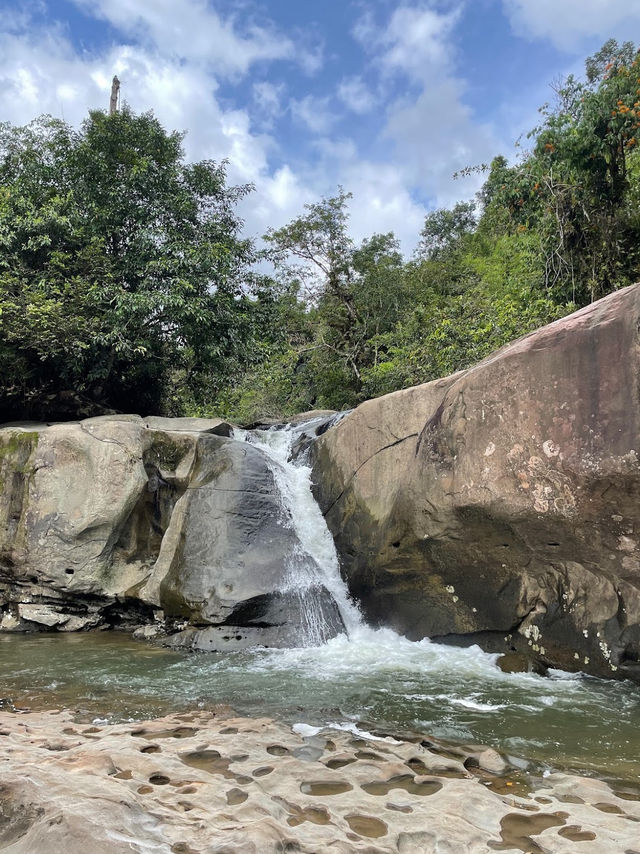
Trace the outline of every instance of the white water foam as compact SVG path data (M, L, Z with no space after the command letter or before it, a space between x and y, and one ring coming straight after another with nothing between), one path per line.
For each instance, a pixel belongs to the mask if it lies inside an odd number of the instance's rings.
M549 679L532 673L506 674L495 665L498 655L486 653L476 646L461 648L434 643L427 639L411 641L388 628L376 629L366 626L342 579L333 539L311 490L311 469L303 459L290 460L292 446L309 424L295 428L254 431L236 431L235 438L258 446L265 455L281 498L283 518L293 526L299 542L298 552L290 557L283 589L297 591L309 613L307 629L301 647L260 650L243 668L255 674L289 674L303 681L311 680L316 684L337 682L344 690L349 684L359 691L369 684L371 691L383 694L388 684L391 694L436 706L451 715L455 709L477 715L494 716L512 707L527 712L540 710L546 707L575 703L585 690L578 676L553 672ZM314 608L314 590L325 587L335 599L347 632L330 638L313 622L321 619L322 611ZM336 726L328 720L326 726Z

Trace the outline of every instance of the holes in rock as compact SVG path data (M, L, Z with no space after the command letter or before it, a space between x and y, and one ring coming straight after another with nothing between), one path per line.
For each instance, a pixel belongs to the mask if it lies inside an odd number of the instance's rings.
M383 757L371 751L357 751L355 754L356 758L362 760L380 761L384 761Z
M559 795L555 798L561 803L578 804L583 804L584 800L578 796L572 795Z
M66 568L65 571L66 574L71 576L72 574L73 576L75 571L72 568Z
M270 755L279 756L289 755L289 749L281 745L271 745L266 748L267 751Z
M315 796L330 796L344 793L352 790L353 786L349 783L345 781L313 781L301 783L300 789L303 794Z
M345 819L353 831L359 835L371 838L378 838L387 834L388 828L385 822L373 817L363 815L353 814L345 816Z
M355 758L335 758L329 760L325 763L327 768L334 770L342 768L356 761Z
M226 792L226 799L228 805L237 805L242 803L247 800L248 794L242 790L238 788L233 788Z
M378 781L369 783L362 784L361 788L369 794L379 796L387 796L392 789L403 789L410 794L425 796L431 795L443 788L441 782L434 780L430 780L418 782L412 775L400 775L391 778L385 782Z
M398 548L400 547L400 541L396 541L392 543L392 547L397 549Z
M159 745L152 744L142 747L139 751L145 754L156 753L162 752Z
M408 805L404 804L396 804L391 802L385 803L385 808L394 811L405 813L409 813L413 812L413 808Z
M271 766L265 766L254 769L253 774L254 777L260 777L265 776L273 772L274 768Z
M638 791L634 788L628 787L629 788L619 789L613 790L613 794L617 797L621 799L635 801L639 801L640 799Z
M414 757L408 760L405 764L415 773L421 775L425 775L429 773L429 770L422 760Z
M603 802L592 805L597 809L603 812L611 814L624 815L624 811L618 806L614 804Z
M166 738L173 738L180 739L189 738L195 735L198 731L198 729L193 727L178 727L171 730L165 730L145 735L145 730L133 732L132 735L142 735L147 738L161 739Z
M596 834L590 831L583 831L581 827L576 825L572 825L562 828L558 832L559 836L560 836L574 842L591 841L596 839Z
M170 782L170 778L163 774L159 773L154 773L149 778L149 783L156 786L164 785L168 785Z
M294 805L290 805L291 816L286 820L290 827L295 827L305 822L309 822L320 825L327 825L330 821L330 816L326 808L322 807L315 807L301 808Z
M559 547L560 545L560 543L556 542L549 542L546 544L550 547Z
M535 816L530 816L515 814L508 814L501 819L501 841L489 841L488 845L491 849L509 851L518 849L529 854L544 854L543 850L531 837L536 836L549 828L565 824L565 820L560 815L548 814L539 814Z
M221 755L218 751L211 749L203 749L179 755L180 759L187 765L202 771L213 774L220 774L226 777L231 777L235 776L229 770L229 759L223 759Z

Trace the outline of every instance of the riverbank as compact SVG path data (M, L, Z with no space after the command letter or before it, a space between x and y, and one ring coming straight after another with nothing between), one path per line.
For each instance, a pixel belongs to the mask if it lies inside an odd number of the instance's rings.
M628 791L616 790L602 781L557 773L541 778L529 777L509 766L494 750L462 748L444 749L425 740L410 741L341 730L293 727L265 718L238 718L198 711L141 722L78 724L69 711L0 713L0 846L6 854L32 854L62 851L66 854L214 854L269 854L277 852L352 852L417 854L502 851L562 854L579 850L585 854L638 854L640 800Z

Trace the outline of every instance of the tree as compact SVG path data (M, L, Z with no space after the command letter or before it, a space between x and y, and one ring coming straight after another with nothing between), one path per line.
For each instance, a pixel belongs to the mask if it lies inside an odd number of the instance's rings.
M347 202L352 196L340 190L337 195L305 207L306 213L282 228L267 232L266 239L271 243L279 270L286 280L296 278L303 283L302 294L315 330L314 339L298 348L298 369L314 389L313 404L336 408L353 406L362 399L362 372L379 358L379 336L392 329L406 305L402 257L394 234L373 235L357 248L347 233L348 217Z
M179 410L181 396L193 406L212 393L255 356L261 316L268 312L269 288L251 275L250 266L256 255L252 242L240 237L241 223L234 206L250 187L226 187L225 165L207 161L185 164L180 133L167 133L151 113L136 115L126 107L113 115L93 111L78 132L51 117L42 117L24 128L0 125L0 367L4 380L0 395L0 412L6 417L87 413L112 408L142 412L162 409L168 399Z
M304 205L306 213L280 229L269 229L264 238L272 247L272 259L281 270L285 269L290 277L297 277L304 285L305 297L312 302L328 292L342 302L348 314L354 312L350 303L349 288L353 242L348 234L348 219L347 202L353 197L340 188L337 196L323 199L318 203ZM291 263L291 256L298 261Z
M637 196L638 134L640 127L640 56L631 42L621 45L610 39L598 53L586 60L586 81L570 77L556 87L557 102L553 109L542 108L543 123L531 133L533 147L515 167L508 167L504 161L495 160L481 196L485 204L480 230L487 232L499 226L503 232L517 233L533 230L538 236L544 264L543 285L558 302L570 300L583 304L635 280L640 272L640 252L638 248L638 210L633 201Z
M451 210L445 209L438 209L428 214L425 219L425 223L421 233L421 239L418 249L418 254L430 260L440 260L455 249L460 247L465 237L473 233L476 227L475 210L475 202L458 202Z

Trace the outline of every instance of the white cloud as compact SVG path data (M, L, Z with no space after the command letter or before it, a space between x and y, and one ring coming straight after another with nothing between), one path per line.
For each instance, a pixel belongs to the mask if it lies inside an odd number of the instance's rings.
M417 244L424 221L426 211L424 207L413 199L403 170L392 164L357 160L349 164L344 165L341 171L340 182L353 193L350 224L352 234L357 242L376 233L394 232L406 253L411 253Z
M315 134L325 134L329 132L335 121L336 117L329 105L330 101L329 97L318 97L311 95L307 95L301 99L292 99L290 103L290 110L292 115L297 122L305 126Z
M276 117L282 113L282 98L284 91L284 84L276 85L266 81L262 81L254 84L252 88L252 93L253 101L259 111L270 119Z
M362 115L372 110L375 104L376 100L373 94L364 82L360 76L356 76L343 79L339 85L337 93L340 100L353 112L357 114Z
M455 57L454 31L461 12L461 5L450 5L445 13L417 5L403 5L394 10L386 26L376 26L370 15L365 15L354 33L371 52L373 65L381 67L384 74L404 79L410 84L396 87L403 93L388 103L382 135L394 143L397 167L403 176L405 186L418 189L438 206L447 206L461 199L470 197L478 189L479 181L452 183L452 174L466 166L486 162L502 148L492 128L478 121L465 101L465 82L455 75Z
M234 18L223 19L205 0L183 0L177 5L174 0L75 0L76 4L94 16L104 18L120 32L147 47L152 46L166 58L185 58L203 63L221 73L244 74L254 62L261 60L289 59L295 57L296 51L291 40L271 27L249 22L242 27Z
M417 79L425 80L435 71L441 71L450 66L452 49L449 38L458 16L457 10L447 14L442 14L430 9L407 7L400 7L394 11L387 28L381 39L382 45L387 48L383 56L383 63L389 70L402 71Z
M386 72L403 73L414 79L425 80L434 70L439 74L451 65L453 53L449 38L460 14L461 6L455 6L451 11L444 13L420 6L403 5L395 9L386 25L381 27L375 23L370 13L366 13L357 23L354 29L354 35L364 48L373 54Z
M561 49L572 49L578 47L583 39L598 36L604 41L612 36L624 40L637 38L640 21L640 0L503 0L504 9L514 30L518 35L532 39L539 38L548 39Z
M322 42L311 43L308 36L303 33L298 33L296 40L296 58L302 69L307 75L313 75L318 73L324 65L324 46Z
M436 85L425 88L416 100L396 102L389 113L385 133L394 140L403 164L407 182L433 197L437 206L447 206L471 195L479 188L479 181L452 182L452 174L465 167L489 161L502 148L491 128L476 121L461 97L461 84L453 78L444 78Z

